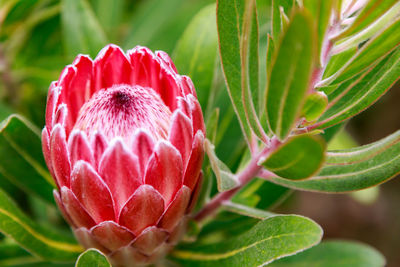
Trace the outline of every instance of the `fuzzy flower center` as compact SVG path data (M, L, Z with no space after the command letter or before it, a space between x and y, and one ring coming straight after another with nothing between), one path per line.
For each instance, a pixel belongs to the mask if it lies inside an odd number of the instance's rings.
M110 88L101 90L95 93L81 108L76 122L74 128L84 131L91 140L96 131L103 133L108 140L118 137L122 137L125 142L129 145L131 144L133 135L136 129L143 128L147 130L156 139L167 139L171 116L171 112L160 97L153 89L136 85L135 86L123 85L116 85Z

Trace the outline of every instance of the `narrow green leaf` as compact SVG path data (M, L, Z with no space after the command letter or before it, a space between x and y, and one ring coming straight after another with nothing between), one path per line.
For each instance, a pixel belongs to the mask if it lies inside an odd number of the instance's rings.
M400 77L400 47L387 56L377 64L355 78L341 84L338 88L328 95L329 103L328 108L324 114L319 118L318 127L320 129L329 127L352 117L361 112L377 101L381 96L387 92Z
M232 1L230 0L219 0L217 3L217 25L219 40L221 60L229 94L235 111L238 117L239 122L246 140L249 143L251 139L251 128L256 136L262 140L264 137L264 132L261 125L258 120L256 107L257 109L258 102L257 98L259 94L258 51L258 28L257 15L254 0L246 2L243 0ZM257 101L255 105L253 99Z
M77 260L75 267L111 267L111 265L106 258L103 253L96 249L89 249L82 253Z
M356 54L339 69L336 73L317 84L319 86L334 84L337 84L351 78L362 71L370 67L375 62L380 60L392 51L399 46L400 42L400 17L399 17L377 34L361 47Z
M334 74L347 62L355 55L358 50L358 47L353 47L337 54L333 55L332 56L329 60L323 75L323 79L324 79ZM323 87L319 90L329 93L329 89L327 91L325 87Z
M218 126L220 110L217 108L215 108L213 112L212 112L210 116L207 120L206 125L206 130L207 134L206 135L212 143L216 143L215 142L216 139Z
M54 203L52 191L55 186L54 182L47 170L43 157L40 138L40 133L38 129L24 118L18 115L10 115L7 119L0 123L0 174L27 193L32 193L40 197L48 203Z
M353 23L340 34L336 39L342 38L356 33L364 29L375 21L395 4L399 1L397 0L369 0L367 4L357 16Z
M202 266L200 267L215 266L227 267L236 266L263 266L281 257L291 255L298 252L315 245L320 241L322 234L322 229L316 223L309 219L304 217L292 215L279 215L270 217L257 223L252 229L240 235L216 244L200 245L187 245L172 252L172 257L187 266Z
M277 260L269 266L274 267L349 267L381 267L385 266L385 260L382 254L368 245L360 243L348 241L326 241L310 249L295 255Z
M313 121L319 118L325 110L328 104L328 99L326 95L322 92L315 92L309 95L308 95L302 111L303 116L305 117L307 121Z
M216 24L215 4L212 4L205 7L196 15L187 27L179 41L174 51L174 62L180 73L188 75L193 81L199 101L205 112L207 106L210 92L213 88L213 84L215 71L214 71L217 59L218 51L218 40Z
M115 0L111 1L107 0L91 0L92 5L97 18L102 27L108 35L114 39L117 37L117 27L119 26L123 16L121 16L124 10L124 0Z
M89 55L94 58L103 46L104 47L107 43L107 39L104 32L96 18L93 11L87 1L88 0L63 0L61 4L61 18L63 34L64 39L63 40L68 56L72 59L79 53L84 53Z
M236 213L241 215L258 219L265 219L272 216L274 216L277 214L263 210L262 210L244 205L235 203L233 202L225 202L222 206L222 208L230 212Z
M326 163L318 175L309 179L302 181L293 181L277 177L271 177L271 180L281 185L292 188L310 191L329 192L345 192L363 189L380 184L394 177L400 173L400 131L398 131L383 139L371 144L350 149L331 151L327 153Z
M209 159L211 167L216 177L217 181L218 191L222 192L225 191L229 190L237 186L238 184L237 178L223 162L219 160L215 153L213 145L212 145L208 139L206 139L205 144L205 149Z
M265 168L281 177L291 180L296 180L308 178L317 172L320 168L324 160L324 154L326 147L325 142L318 136L307 134L296 136L291 138L266 158L260 160L259 164L262 164Z
M290 16L291 14L292 7L294 6L295 1L293 0L272 0L271 15L271 24L272 34L273 38L275 41L280 39L280 35L282 34L283 30L283 24L281 18L281 9L286 15Z
M266 110L269 127L276 135L280 140L284 140L290 133L296 122L300 114L306 93L309 86L309 81L313 64L315 52L313 29L311 18L303 11L298 11L292 18L289 26L283 37L273 60L269 83L266 92Z
M316 26L317 37L318 41L318 50L317 55L320 55L321 49L327 28L328 27L332 9L333 7L334 0L304 0L303 3L304 7L310 12L315 21L314 25Z
M1 232L12 238L25 249L29 251L32 254L44 260L49 260L57 262L73 261L78 256L82 249L72 237L63 235L42 227L29 219L16 205L1 189L0 192L0 232Z

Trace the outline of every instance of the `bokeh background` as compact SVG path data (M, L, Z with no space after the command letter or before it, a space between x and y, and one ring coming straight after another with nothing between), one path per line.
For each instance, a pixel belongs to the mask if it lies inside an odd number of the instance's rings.
M190 21L204 7L216 1L210 0L65 0L0 0L0 121L12 113L16 112L24 115L40 128L44 126L44 113L47 90L51 81L56 80L63 67L71 62L78 53L90 54L93 59L105 44L114 43L126 50L138 45L148 46L151 50L164 50L175 58L175 48ZM303 192L287 192L271 209L276 212L302 214L313 219L323 227L326 238L359 240L375 247L385 255L388 261L388 266L400 266L400 179L394 179L374 189L348 194L332 195ZM372 107L350 121L345 128L333 141L332 148L351 146L357 144L366 144L384 137L400 128L400 83L396 85ZM219 127L217 152L221 159L233 169L237 168L244 150L244 144L241 134L222 81L220 76L220 88L215 105L221 108L221 117ZM263 66L266 48L266 37L269 30L269 0L257 0L260 29L261 75L265 82L265 70ZM38 203L18 191L14 191L20 205L33 216L39 217L44 213L37 212ZM44 223L50 216L43 216ZM210 41L217 38L210 36ZM178 63L178 70L183 73ZM202 81L194 81L195 85Z

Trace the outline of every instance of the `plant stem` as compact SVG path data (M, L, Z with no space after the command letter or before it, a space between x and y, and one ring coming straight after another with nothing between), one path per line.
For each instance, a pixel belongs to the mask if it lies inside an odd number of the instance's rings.
M249 182L261 172L263 168L262 166L258 165L258 163L262 158L266 157L280 146L281 142L275 138L273 138L270 143L270 145L266 147L249 161L248 165L244 169L243 171L238 174L237 179L239 184L234 188L228 191L222 192L218 194L209 202L196 214L194 218L197 222L201 221L205 218L214 214L217 210L225 201L229 200L245 185Z

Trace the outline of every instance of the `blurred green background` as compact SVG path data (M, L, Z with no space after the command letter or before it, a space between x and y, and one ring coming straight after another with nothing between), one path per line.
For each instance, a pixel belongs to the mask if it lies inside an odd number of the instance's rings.
M65 65L70 64L78 53L89 54L93 59L101 48L108 43L114 43L126 50L142 44L153 50L164 50L176 60L178 70L184 75L187 69L181 55L177 54L177 46L186 28L198 12L204 7L216 1L210 0L64 0L0 0L0 121L12 113L18 112L33 121L40 129L44 124L44 114L47 90L50 82L57 79ZM302 214L315 220L324 228L325 237L353 239L365 242L375 247L385 255L390 266L400 266L400 256L398 252L400 245L400 208L400 179L396 179L378 188L354 194L328 195L304 192L292 192L273 207L276 212ZM400 111L398 101L400 97L400 87L398 83L394 88L372 107L351 121L346 127L346 131L338 135L330 146L335 148L372 142L400 129ZM220 107L220 115L216 139L218 156L233 170L237 168L244 151L245 144L225 90L218 61L216 61L215 98L210 104L207 90L198 92L204 112L209 120L215 107ZM261 78L265 82L265 59L267 34L269 30L269 0L257 0L260 32ZM34 216L41 217L37 208L39 204L33 203L21 193L19 203ZM194 85L203 89L202 81L193 77ZM215 35L206 37L217 42ZM185 55L189 61L193 55ZM209 53L217 53L216 49ZM283 190L279 187L275 190Z

